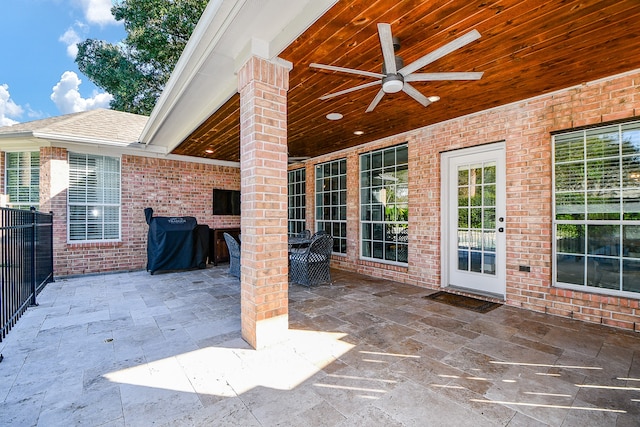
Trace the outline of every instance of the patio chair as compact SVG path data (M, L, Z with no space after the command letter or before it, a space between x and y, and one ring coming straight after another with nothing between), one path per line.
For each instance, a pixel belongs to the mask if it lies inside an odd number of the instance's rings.
M228 248L230 264L228 273L240 279L240 246L238 242L234 237L227 233L223 233L224 238Z
M330 270L330 260L333 244L333 240L331 236L327 234L323 234L313 238L309 246L303 252L292 252L289 256L289 278L291 282L310 287L312 285L324 283L331 283Z
M314 233L311 237L313 238L317 236L326 235L330 234L327 231L323 230L318 230L318 231Z

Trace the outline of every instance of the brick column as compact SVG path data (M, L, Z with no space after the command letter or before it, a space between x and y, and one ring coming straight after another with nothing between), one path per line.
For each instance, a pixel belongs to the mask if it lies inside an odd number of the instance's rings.
M287 134L286 109L289 67L253 56L238 72L238 83L240 98L240 132L241 206L241 326L243 338L257 350L285 339L288 327L288 258L287 235Z

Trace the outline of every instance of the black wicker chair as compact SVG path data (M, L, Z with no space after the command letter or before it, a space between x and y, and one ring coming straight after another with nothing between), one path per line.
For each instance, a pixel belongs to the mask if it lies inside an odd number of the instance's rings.
M333 239L329 234L315 236L309 246L302 252L292 252L289 256L289 278L291 282L307 286L324 283L331 283L330 270L330 260L333 244Z
M240 279L240 246L237 240L228 233L223 233L224 238L228 248L230 260L229 274L230 274Z

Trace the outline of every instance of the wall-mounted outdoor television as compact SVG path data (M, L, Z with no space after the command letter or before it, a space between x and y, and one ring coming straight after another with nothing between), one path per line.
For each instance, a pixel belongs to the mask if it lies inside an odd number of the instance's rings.
M213 189L213 215L240 215L240 191L235 190Z

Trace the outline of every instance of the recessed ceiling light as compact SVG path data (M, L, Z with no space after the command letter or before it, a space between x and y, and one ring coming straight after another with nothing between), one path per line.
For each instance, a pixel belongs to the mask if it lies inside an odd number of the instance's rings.
M364 131L358 130L353 132L355 133L354 134L359 136L364 134Z
M329 120L339 120L343 118L343 115L339 113L330 113L326 115L326 118Z
M211 149L207 149L206 148L205 153L210 154L212 154L214 151Z
M428 97L428 99L430 102L436 102L440 100L440 97L438 96L432 96Z

